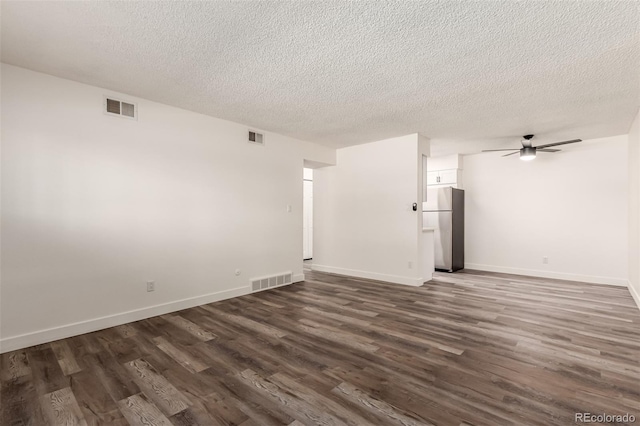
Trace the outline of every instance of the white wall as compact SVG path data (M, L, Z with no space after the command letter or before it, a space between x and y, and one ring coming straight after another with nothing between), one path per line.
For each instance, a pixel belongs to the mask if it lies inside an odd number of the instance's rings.
M335 150L266 132L266 147L247 144L246 126L123 95L114 95L139 103L139 121L104 115L102 111L103 96L109 91L2 64L2 277L1 334L3 351L246 293L250 278L292 270L296 280L302 280L302 160L335 164ZM156 291L147 294L145 281L156 280Z
M629 285L629 289L639 307L640 307L640 111L636 116L630 130L628 138L629 146L628 156L629 178Z
M421 213L412 209L413 202L421 206L422 166L422 153L428 154L428 140L415 134L341 149L337 150L337 166L314 170L314 256L313 269L317 270L411 285L420 285L431 277L423 277L422 256L433 256L433 253L422 253Z
M561 147L562 152L551 154L539 153L535 161L523 162L516 156L504 158L498 152L465 156L464 182L466 195L466 268L611 284L626 285L627 279L628 182L627 163L627 135L587 141ZM542 256L548 256L549 264L543 264Z

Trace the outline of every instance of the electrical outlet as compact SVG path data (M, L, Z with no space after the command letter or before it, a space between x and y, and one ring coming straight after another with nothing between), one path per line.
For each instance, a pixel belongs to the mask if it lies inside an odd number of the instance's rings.
M542 259L542 263L544 264L548 264L549 262L547 255L546 257L545 255Z
M147 281L147 292L151 292L155 291L155 281Z
M414 262L410 261L408 263L408 268L411 269L413 268L413 263Z
M235 271L235 275L237 276L241 275L241 271L240 269L236 269Z

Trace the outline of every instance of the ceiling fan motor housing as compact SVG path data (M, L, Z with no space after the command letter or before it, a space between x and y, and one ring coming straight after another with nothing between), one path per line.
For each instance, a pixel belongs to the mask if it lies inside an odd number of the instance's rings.
M524 160L529 160L535 158L536 154L536 148L534 147L523 147L520 151L520 158Z

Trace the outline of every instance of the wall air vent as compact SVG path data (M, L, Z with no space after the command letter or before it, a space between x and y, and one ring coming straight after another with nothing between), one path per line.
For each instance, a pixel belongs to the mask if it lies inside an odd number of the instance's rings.
M274 287L290 284L292 283L292 272L286 272L276 275L268 276L259 278L255 278L251 279L252 292L255 292Z
M248 141L251 143L260 145L264 145L264 135L260 133L250 130L248 132Z
M113 115L136 120L137 118L137 105L134 103L127 102L104 96L104 110L105 114L109 115Z

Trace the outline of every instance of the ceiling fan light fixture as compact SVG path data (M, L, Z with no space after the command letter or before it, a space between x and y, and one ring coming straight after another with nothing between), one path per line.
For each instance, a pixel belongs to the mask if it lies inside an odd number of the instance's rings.
M524 161L530 161L536 158L536 149L532 147L523 147L520 151L520 159Z
M558 149L549 149L557 146L576 143L583 141L580 139L576 139L559 142L551 143L535 146L531 146L531 140L535 135L525 135L521 141L522 145L521 149L516 148L514 149L498 149L482 150L482 152L509 151L511 152L501 156L506 157L520 153L520 159L526 161L530 161L536 158L537 151L552 153L562 151Z

